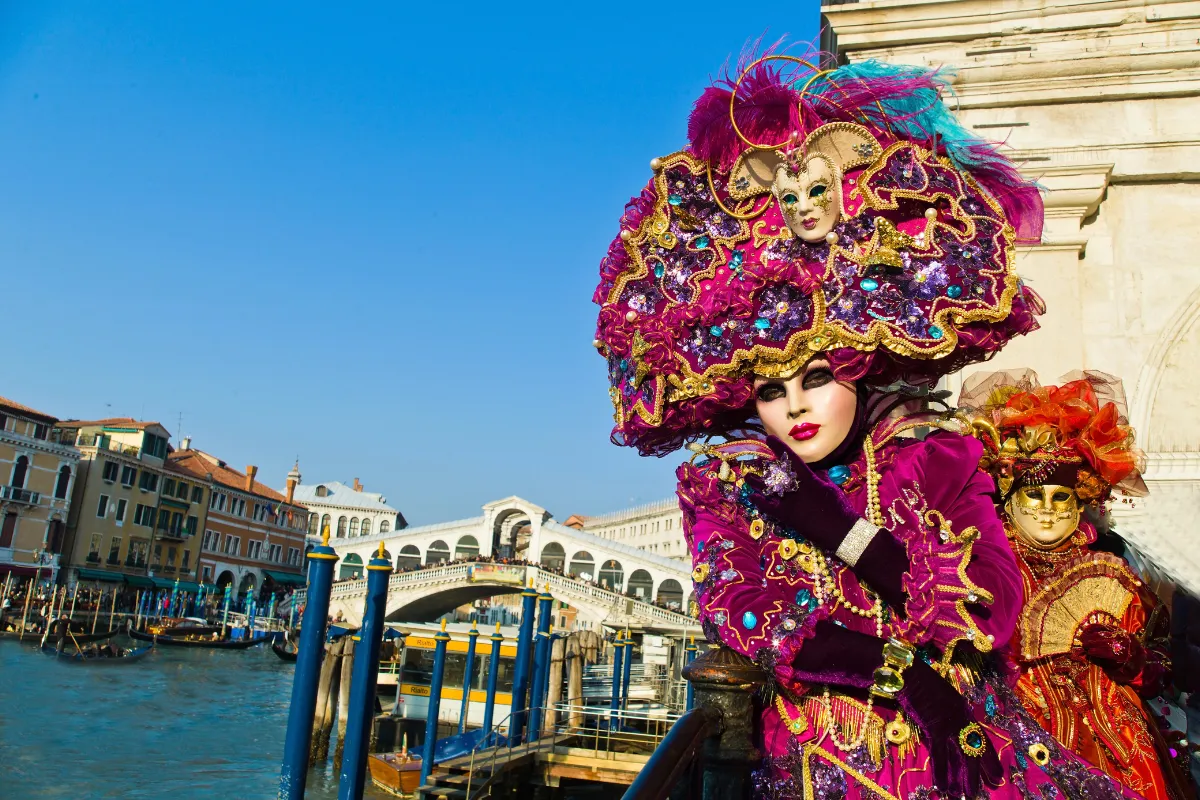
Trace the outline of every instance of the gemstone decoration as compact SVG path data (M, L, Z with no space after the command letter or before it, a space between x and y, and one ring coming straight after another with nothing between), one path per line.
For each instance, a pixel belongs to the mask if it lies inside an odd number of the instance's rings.
M665 273L665 269L663 265L659 264L654 267L654 275L658 278L662 278Z
M770 328L771 323L769 319L764 318L760 317L754 323L756 328L760 330L765 330Z
M870 292L875 292L879 287L878 281L872 278L863 278L860 282L860 287L863 291Z
M953 284L947 287L946 292L947 296L953 299L957 299L962 296L963 290L961 285Z
M827 471L828 478L838 485L842 485L848 481L851 475L851 471L849 467L845 465L835 465Z
M710 334L715 337L719 337L723 335L724 331L723 326L715 325L710 328Z
M677 206L681 205L682 201L682 197L678 194L673 193L668 196L668 203L673 206Z
M943 338L944 334L943 330L939 327L935 325L936 326L930 326L928 330L928 334L931 339L939 340Z
M757 618L753 611L746 611L742 617L742 624L745 629L749 630L754 628L757 623Z
M709 238L706 236L701 236L696 239L695 242L696 247L702 249L708 247L709 243Z

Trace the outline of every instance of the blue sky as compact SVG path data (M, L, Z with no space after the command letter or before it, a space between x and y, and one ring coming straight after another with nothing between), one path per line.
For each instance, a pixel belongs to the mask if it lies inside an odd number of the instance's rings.
M817 35L817 0L730 13L729 3L693 3L654 11L643 3L535 6L416 3L356 4L350 12L315 3L0 2L0 275L4 276L0 394L66 419L124 415L157 419L198 446L238 465L253 464L277 487L298 454L306 483L360 478L370 490L383 492L416 524L477 514L481 503L518 493L558 516L599 513L671 496L677 459L646 459L608 442L611 419L603 361L592 348L596 270L625 202L649 179L648 160L683 145L689 105L726 60L759 34L811 41Z

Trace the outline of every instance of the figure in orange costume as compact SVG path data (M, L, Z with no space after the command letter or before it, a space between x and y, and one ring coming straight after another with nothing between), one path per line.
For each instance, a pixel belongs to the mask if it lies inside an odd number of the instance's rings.
M975 376L965 385L959 405L971 412L976 430L985 445L984 467L995 476L1003 504L1005 526L1022 574L1026 602L1013 637L1012 652L1022 670L1016 692L1029 711L1060 743L1149 800L1178 800L1194 797L1188 779L1175 768L1155 719L1143 699L1157 696L1170 676L1167 611L1121 558L1089 549L1097 530L1082 514L1087 505L1102 515L1114 489L1129 496L1147 493L1140 476L1141 454L1134 446L1134 433L1126 423L1121 381L1093 371L1057 386L1040 387L1032 371Z

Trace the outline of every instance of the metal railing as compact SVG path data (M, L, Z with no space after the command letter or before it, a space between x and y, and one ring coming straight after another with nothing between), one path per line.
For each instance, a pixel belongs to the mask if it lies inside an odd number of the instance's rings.
M34 505L40 504L40 493L14 486L7 486L5 487L0 487L0 496L13 502Z

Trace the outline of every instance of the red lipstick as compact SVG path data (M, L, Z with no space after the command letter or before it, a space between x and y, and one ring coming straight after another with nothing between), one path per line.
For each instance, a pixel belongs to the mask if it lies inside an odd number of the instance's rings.
M816 436L820 429L820 425L808 422L796 425L790 430L789 435L794 439L798 441L806 441Z
M807 230L811 230L816 227L818 220L815 218L808 218L801 221L803 227Z

